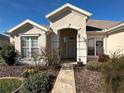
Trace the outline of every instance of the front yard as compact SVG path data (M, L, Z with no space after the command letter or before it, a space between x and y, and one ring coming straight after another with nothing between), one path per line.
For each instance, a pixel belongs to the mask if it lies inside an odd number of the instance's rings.
M50 76L50 84L49 93L53 87L54 84L60 69L60 67L46 66L27 66L29 65L16 66L0 65L0 78L6 77L4 78L16 77L20 78L24 77L25 78L24 81L26 81L30 75L30 74L34 76L35 74L36 72L36 74L40 72L41 73L45 73L45 74ZM9 93L16 90L18 88L22 85L22 81L14 79L0 79L0 93ZM27 70L32 70L33 72L26 72L24 71L29 71Z
M56 53L54 51L54 56L50 54L52 53L47 52L43 52L43 54L45 58L44 66L41 66L36 63L37 58L41 57L41 55L38 55L32 56L32 58L34 61L34 66L28 65L25 64L25 65L20 62L20 60L15 60L19 55L15 48L13 44L9 44L4 47L3 48L0 52L0 93L12 93L10 92L15 91L14 93L50 93L52 89L58 74L61 67L60 63L59 65L58 62L58 57ZM13 78L23 78L23 80L21 81L17 79L11 79ZM19 59L21 58L22 60L22 57L19 57ZM19 89L16 91L15 90L15 89ZM6 79L3 79L4 78Z

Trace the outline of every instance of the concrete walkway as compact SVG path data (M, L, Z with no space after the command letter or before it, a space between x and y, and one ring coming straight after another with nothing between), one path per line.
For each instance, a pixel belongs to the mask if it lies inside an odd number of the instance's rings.
M56 81L54 87L52 91L52 93L76 93L75 83L74 74L73 65L69 63L65 63L65 65L64 63L59 73Z

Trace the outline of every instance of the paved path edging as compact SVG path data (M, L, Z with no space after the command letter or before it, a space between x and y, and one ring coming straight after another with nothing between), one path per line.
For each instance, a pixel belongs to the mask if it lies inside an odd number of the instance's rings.
M24 80L24 78L22 77L1 77L0 80L3 79L13 79L20 80Z

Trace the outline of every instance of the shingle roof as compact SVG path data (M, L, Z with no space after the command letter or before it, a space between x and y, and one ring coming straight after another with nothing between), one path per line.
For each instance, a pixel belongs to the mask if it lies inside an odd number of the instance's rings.
M87 22L87 26L92 27L103 29L107 29L111 27L115 26L121 23L122 22L113 21L105 20L101 20L89 19Z

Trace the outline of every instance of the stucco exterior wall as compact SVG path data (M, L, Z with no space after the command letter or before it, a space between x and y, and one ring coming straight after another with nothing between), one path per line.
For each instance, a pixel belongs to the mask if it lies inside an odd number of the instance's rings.
M68 10L68 11L63 12L63 14L58 15L51 19L49 19L50 21L50 26L57 35L57 31L65 28L72 28L85 30L81 32L86 33L86 21L87 17L86 16L79 13L75 11Z
M120 30L110 34L107 36L107 52L108 54L113 53L116 51L121 51L121 53L124 53L124 29L122 30Z
M81 60L85 65L87 61L87 48L86 41L87 37L86 30L86 22L87 16L84 15L72 10L67 10L65 11L64 11L61 13L57 15L54 15L56 16L49 19L50 23L50 26L54 32L54 42L56 42L55 45L56 43L56 48L59 46L57 45L59 41L58 42L59 38L58 40L58 35L57 35L59 30L67 28L72 28L77 30L78 31L77 36L77 60L78 62L80 58ZM78 38L79 37L81 38Z

